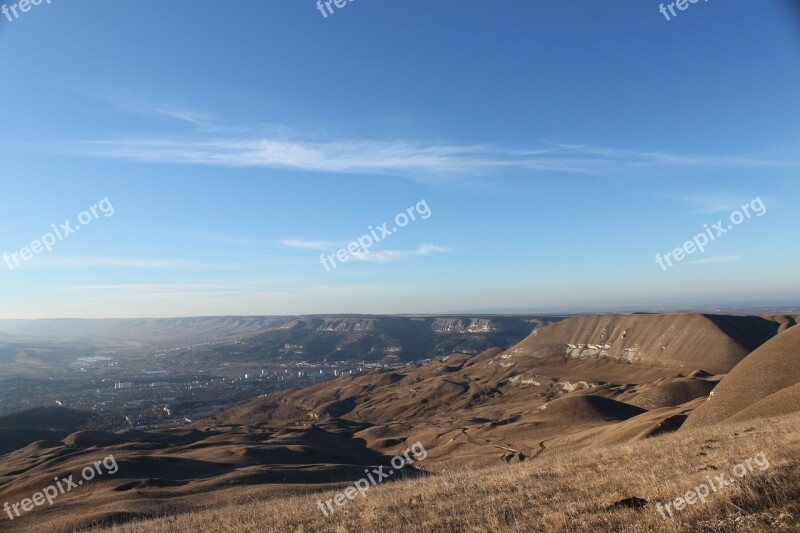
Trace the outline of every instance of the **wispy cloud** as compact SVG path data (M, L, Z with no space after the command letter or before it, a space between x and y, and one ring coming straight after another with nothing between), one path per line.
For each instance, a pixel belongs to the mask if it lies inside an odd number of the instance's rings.
M339 246L338 244L330 241L294 239L285 239L278 242L287 247L301 249L305 249L323 251L327 251Z
M744 196L738 196L728 193L708 193L704 194L697 194L684 197L681 199L695 208L695 212L700 214L713 213L730 213L738 209L750 199Z
M184 231L183 234L191 238L210 241L220 243L242 246L254 246L260 244L259 240L255 238L247 236L230 235L209 231Z
M731 255L729 256L721 256L705 258L697 260L687 262L686 264L702 265L709 264L714 264L735 262L743 258L742 256L736 255Z
M124 112L152 118L167 119L195 128L206 130L220 129L223 125L222 121L213 114L198 110L183 104L172 102L166 102L147 98L138 93L124 90L106 88L102 89L92 86L77 87L73 86L69 89L82 95L112 106Z
M96 284L91 284L87 285L73 285L64 287L65 290L86 291L101 291L105 292L118 291L159 292L170 291L174 292L178 291L219 290L229 290L232 288L227 285L211 284L108 284L104 285Z
M562 155L570 155L576 159L584 159L597 162L612 162L633 167L710 167L714 166L723 167L755 167L796 166L800 165L800 161L794 158L779 158L768 155L759 154L715 155L696 155L682 154L662 151L634 150L619 149L578 144L553 144Z
M352 254L352 259L358 261L388 263L398 261L417 256L424 256L437 253L447 252L447 249L440 246L430 244L420 245L419 249L402 251L398 250L391 250L377 251L368 253L360 253Z
M369 253L360 252L349 255L355 261L385 263L400 261L411 257L420 256L424 256L448 251L446 247L430 244L424 244L413 250L388 250L374 251L370 250ZM315 241L309 240L287 239L279 242L283 245L294 248L330 252L336 249L345 247L346 243L339 243L328 241Z
M595 174L609 169L655 167L741 167L800 166L798 160L743 155L699 156L677 154L666 152L625 150L576 144L546 144L530 149L517 149L486 144L467 144L429 143L409 140L383 141L356 139L321 140L307 134L298 133L260 134L240 131L226 136L198 135L183 137L148 137L83 141L69 146L69 151L85 155L155 163L189 164L232 167L254 167L335 173L368 173L430 179L444 179L469 176L476 177L504 171L550 171ZM192 123L193 115L187 114L184 119ZM184 115L179 112L172 112L177 117Z
M223 270L240 268L238 266L195 262L182 260L95 256L39 256L15 266L13 270L38 270L76 268L124 268L157 269L206 270ZM9 270L6 264L0 263L0 270Z
M151 108L152 112L167 118L185 122L200 127L206 127L210 125L213 119L214 118L209 115L169 105L156 105Z

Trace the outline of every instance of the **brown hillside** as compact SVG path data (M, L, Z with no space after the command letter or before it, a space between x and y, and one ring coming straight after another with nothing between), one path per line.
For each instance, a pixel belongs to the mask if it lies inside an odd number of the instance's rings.
M702 370L728 370L760 343L776 334L787 319L689 314L646 315L582 316L544 327L507 351L491 350L477 356L453 355L421 365L369 372L348 376L299 391L272 395L220 412L212 419L215 424L272 423L277 412L303 413L306 420L339 419L370 426L356 435L370 448L390 456L406 440L421 440L430 452L429 468L440 468L452 461L478 463L524 458L548 452L585 446L597 441L614 442L643 438L679 427L689 412L685 405L707 397L721 379Z
M199 531L255 533L313 532L324 533L420 532L451 533L607 532L648 533L797 532L800 523L800 466L795 455L800 443L800 413L773 420L760 420L745 424L729 424L609 447L599 444L581 451L477 470L456 467L438 475L379 485L326 518L317 508L318 502L333 498L342 485L318 492L261 499L243 493L235 503L228 497L209 495L209 508L203 511L98 529L96 533L192 533ZM657 505L669 502L716 475L729 473L732 467L761 451L770 464L764 471L757 467L749 474L709 497L705 503L688 506L668 521L661 517Z
M729 418L729 422L735 422L751 420L766 417L779 416L783 413L791 413L800 411L800 383L799 383L772 394L739 412Z
M539 358L561 356L576 359L609 359L622 362L648 362L693 369L702 369L715 374L726 373L751 351L778 333L784 319L770 319L752 316L733 316L690 314L610 314L572 318L538 330L508 352L514 355L524 355Z
M772 412L772 409L782 410L798 402L792 402L792 396L797 393L795 387L770 400L771 396L800 383L800 328L795 326L783 332L753 352L731 371L722 381L708 401L694 412L687 421L685 427L690 428L722 421L741 413L746 416L746 411L752 415L763 412L765 416L781 414L786 412ZM762 402L759 406L753 405Z

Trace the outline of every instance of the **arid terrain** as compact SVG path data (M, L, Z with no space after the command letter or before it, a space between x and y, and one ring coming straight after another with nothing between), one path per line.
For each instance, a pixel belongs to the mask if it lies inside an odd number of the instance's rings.
M800 394L800 332L795 315L740 316L678 313L674 314L611 314L576 317L541 327L509 349L494 348L477 355L453 354L428 362L349 375L303 389L278 392L220 409L188 427L173 430L108 432L79 430L81 414L66 410L44 410L0 419L5 455L0 456L0 502L20 502L53 483L113 455L118 471L104 474L13 520L1 516L0 528L12 531L231 531L575 531L795 531L800 523ZM769 468L757 469L702 502L664 520L657 505L673 502L713 475L728 470L761 452L769 459ZM365 471L385 465L416 443L425 448L424 457L326 517L318 506L364 477Z

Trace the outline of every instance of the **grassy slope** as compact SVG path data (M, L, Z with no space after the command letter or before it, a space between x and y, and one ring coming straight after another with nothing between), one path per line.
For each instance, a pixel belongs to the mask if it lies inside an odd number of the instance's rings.
M481 470L456 470L424 478L388 483L370 490L366 498L358 498L326 519L315 506L318 499L332 498L334 491L255 502L242 493L241 502L210 501L206 511L118 526L97 531L124 533L230 531L240 532L289 531L298 533L395 531L402 532L440 532L619 531L638 532L661 531L800 531L800 413L792 415L737 424L705 427L628 444L577 452ZM757 470L711 496L707 503L690 507L671 520L663 521L654 504L674 500L712 476L724 472L729 476L732 467L764 450L771 464L764 472ZM642 509L608 509L611 504L630 497L644 498L650 503Z

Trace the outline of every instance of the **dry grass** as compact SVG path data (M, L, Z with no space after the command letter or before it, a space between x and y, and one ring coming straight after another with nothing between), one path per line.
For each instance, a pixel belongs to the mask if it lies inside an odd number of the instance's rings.
M316 500L334 497L335 490L277 500L224 505L191 514L172 516L97 530L108 533L271 532L319 533L404 532L415 533L448 532L615 531L638 532L663 531L800 531L800 414L790 416L695 430L597 450L590 450L481 470L447 472L424 478L386 483L369 491L366 498L357 497L327 519L317 508ZM725 472L763 450L771 462L766 471L757 470L710 496L708 503L693 505L666 522L656 511L656 503L672 501L716 474ZM609 508L612 504L628 497L642 498L649 502L643 509Z

